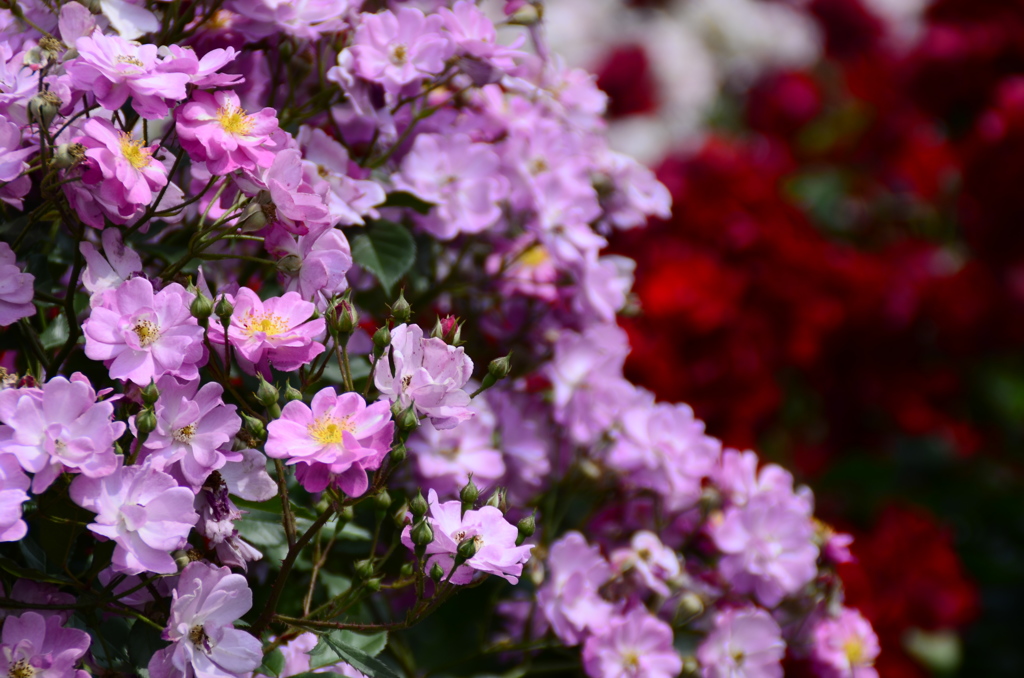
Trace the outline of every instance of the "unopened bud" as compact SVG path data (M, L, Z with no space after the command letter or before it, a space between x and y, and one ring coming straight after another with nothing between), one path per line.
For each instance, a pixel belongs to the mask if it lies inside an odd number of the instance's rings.
M49 129L63 102L58 96L49 90L45 90L34 95L29 101L26 108L29 120L39 125L44 128Z
M535 533L536 525L534 516L530 515L525 517L518 521L517 526L518 534L516 542L517 546L522 545L523 542Z
M391 513L392 520L395 526L400 529L404 528L409 522L409 516L408 518L409 509L408 502L403 502Z
M700 672L700 664L695 656L683 656L682 670L680 675L684 677L698 676Z
M436 562L434 562L429 572L429 576L436 582L440 582L443 578L445 573L442 567Z
M354 566L354 571L359 578L365 580L370 578L373 576L375 569L371 559L364 559L356 562Z
M434 538L434 534L432 529L428 522L424 519L420 519L414 526L411 531L411 539L414 545L424 547L433 542Z
M139 412L136 416L135 423L136 429L140 435L147 435L156 429L157 423L157 419L155 413L152 408L148 407Z
M293 276L299 272L302 266L302 260L298 255L290 254L284 257L277 262L277 269L286 275Z
M355 308L350 301L343 299L336 305L335 310L336 323L338 332L343 335L349 335L354 331L358 324L358 314Z
M498 508L503 513L507 510L506 493L506 489L502 487L498 487L491 495L486 503L487 506Z
M234 309L233 304L229 301L225 295L221 295L214 307L214 312L220 321L222 325L226 326L230 324L231 317L233 314Z
M143 403L148 407L152 407L159 400L159 391L152 379L151 379L148 385L144 388L140 392Z
M285 390L284 394L284 398L285 402L300 401L304 398L301 392L290 384L287 384Z
M392 502L392 498L385 488L373 497L373 501L376 507L382 511L386 511L390 506Z
M191 315L204 324L214 312L213 301L200 291L198 291L190 306Z
M674 625L681 627L704 612L704 604L700 597L691 591L681 596L675 610L674 617Z
M250 202L243 211L239 217L237 223L237 227L243 232L253 232L258 231L265 227L269 221L267 212L264 205L262 205L257 202Z
M55 148L51 165L59 169L65 169L81 163L85 158L85 145L78 143L64 143Z
M541 21L543 14L543 10L542 6L530 2L522 4L508 19L508 23L514 25L531 26Z
M511 368L511 352L509 354L503 357L492 360L488 366L488 374L498 380L506 378L510 374Z
M418 519L422 518L427 512L429 507L421 492L417 492L417 493L410 502L409 506L412 513L415 518Z
M412 576L414 572L414 564L410 562L406 562L400 567L399 574L401 578L407 578Z
M446 343L453 346L459 346L461 343L461 327L462 323L454 316L449 315L442 318L438 318L431 333L431 337L441 339Z
M79 4L83 4L92 14L101 14L103 10L101 0L81 0Z
M396 420L396 424L401 431L409 431L413 430L419 426L419 419L415 412L413 404L409 406L409 407L400 413Z
M475 556L479 549L479 545L475 537L469 537L465 539L458 545L456 553L458 558L463 562L470 559Z
M266 433L266 427L262 421L243 412L240 414L245 423L247 429L255 438L261 441L265 439Z
M373 336L373 342L376 349L375 353L380 356L391 342L391 335L390 330L387 325L384 325L375 332Z
M179 571L192 562L188 551L183 549L173 551L172 556Z
M460 490L460 497L463 512L473 509L479 496L479 490L470 477L469 482Z
M380 577L369 579L364 582L364 586L371 592L378 592L381 588L381 578Z
M396 465L401 463L407 458L407 449L405 445L401 443L397 443L392 449L390 453L391 464Z
M401 290L398 298L391 307L391 315L398 324L403 324L408 322L411 316L412 310L410 305L404 296L404 289Z
M346 524L353 521L355 517L354 508L351 506L345 506L338 514L338 523L339 527L343 527Z
M270 408L276 406L280 397L279 390L265 379L261 374L257 374L258 380L258 387L256 393L256 398L258 402L266 408Z

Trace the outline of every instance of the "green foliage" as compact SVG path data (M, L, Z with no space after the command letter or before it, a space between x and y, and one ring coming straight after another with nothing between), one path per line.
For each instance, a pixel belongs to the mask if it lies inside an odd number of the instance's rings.
M390 295L395 285L412 267L416 259L416 243L409 231L401 225L390 221L380 220L367 227L365 231L354 237L351 242L352 255L355 262L375 275L385 289L386 293Z

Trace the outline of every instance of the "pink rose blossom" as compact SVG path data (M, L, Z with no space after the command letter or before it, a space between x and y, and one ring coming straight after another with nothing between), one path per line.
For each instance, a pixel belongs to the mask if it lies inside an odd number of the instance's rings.
M424 486L435 490L444 495L456 495L461 487L467 484L471 475L479 489L484 490L495 486L506 470L501 452L495 446L495 417L482 401L474 402L469 406L477 415L454 428L440 431L428 422L423 423L407 441L407 446Z
M6 242L0 242L0 327L9 325L22 318L34 315L37 310L32 302L34 294L34 275L23 273L17 265L15 254Z
M80 629L64 628L62 619L58 615L45 616L33 611L27 611L18 616L8 616L4 621L0 646L0 672L10 676L30 675L36 678L88 678L89 673L74 668L89 648L90 638L88 633Z
M346 274L352 265L350 246L344 234L339 229L329 228L321 232L313 232L295 237L282 227L275 227L265 237L265 248L275 255L281 257L278 268L287 279L286 291L298 291L303 299L323 303L328 298L344 291L348 287Z
M96 478L106 476L114 471L119 461L114 451L114 442L125 430L125 423L112 421L113 407L110 402L96 402L96 393L84 376L77 374L70 379L55 377L38 388L7 389L0 392L0 452L13 454L25 470L34 473L33 492L43 492L66 468Z
M245 631L234 628L233 623L252 608L252 593L244 576L232 573L228 567L217 567L201 562L192 562L180 574L178 585L173 593L169 620L162 636L174 644L155 653L148 666L151 678L185 678L193 675L202 678L236 678L257 668L263 661L262 642Z
M440 240L449 240L462 233L479 233L494 225L502 217L501 202L508 194L508 181L499 174L500 160L490 144L474 143L467 135L457 134L449 137L433 134L422 134L417 136L412 148L402 161L401 170L392 177L395 186L437 206L435 213L420 221L421 226Z
M326 201L329 186L316 175L308 172L307 166L303 164L299 150L291 148L277 153L269 169L251 174L247 173L237 179L242 190L249 194L258 194L258 201L268 224L279 226L294 234L303 235L312 232L321 232L333 225Z
M27 532L27 526L22 517L22 506L29 498L27 491L30 485L30 481L23 471L15 455L3 453L0 457L0 542L18 541L24 537Z
M670 626L651 614L640 605L624 616L615 618L608 624L586 639L583 649L583 662L586 673L591 678L675 678L682 671L682 659L673 647L673 633Z
M856 610L844 607L837 617L823 619L814 628L812 633L814 644L812 651L812 659L821 678L878 678L879 674L873 665L880 652L879 641L869 622Z
M418 414L428 416L436 429L441 430L453 428L459 423L473 416L472 410L468 408L470 398L464 387L472 376L473 363L461 347L454 347L437 338L424 338L422 327L402 324L392 329L390 351L384 353L377 363L374 375L375 385L383 396L405 408L413 405Z
M357 27L351 51L356 55L356 72L365 79L383 84L387 92L396 93L404 86L441 72L444 67L444 62L452 52L453 46L440 29L442 21L438 15L425 16L423 12L413 7L399 7L396 12L386 10L377 14L366 14L362 16L362 23Z
M681 571L679 558L673 550L662 543L656 534L648 531L638 531L632 536L629 547L615 550L610 557L611 565L617 572L635 579L644 587L662 596L669 596L670 590L667 584L680 575Z
M458 585L471 583L476 571L497 575L513 584L517 584L524 564L529 558L533 545L516 546L518 529L507 521L499 509L490 506L462 512L461 501L439 503L437 493L432 489L428 491L429 523L433 530L434 539L426 548L427 558L424 569L429 572L435 563L439 564L447 579L455 563L455 556L460 543L471 538L477 545L477 552L456 569L448 581ZM409 549L413 548L410 525L406 527L402 535L402 541Z
M200 389L198 380L181 385L174 377L166 376L155 382L160 394L155 406L157 426L145 440L143 460L162 472L177 463L185 480L196 492L213 470L223 468L229 457L233 459L238 455L230 451L230 443L241 427L241 418L237 415L235 406L225 404L222 399L223 387L215 382L204 383Z
M355 393L336 394L333 388L329 387L317 392L309 406L298 400L286 404L280 417L269 424L265 451L270 458L288 459L288 464L303 464L298 473L301 484L310 492L320 492L332 483L351 496L362 496L368 485L366 471L377 469L391 448L394 431L390 408L387 402L378 402L368 406L360 395Z
M132 278L107 295L101 305L93 309L82 328L86 338L85 353L89 358L105 362L112 378L126 380L142 386L168 373L185 380L197 380L199 364L204 361L205 351L202 342L204 332L190 312L191 295L179 284L174 282L155 294L149 279Z
M175 113L176 127L181 144L193 160L206 163L208 170L215 175L225 175L240 169L255 170L260 167L269 168L273 163L276 152L284 147L284 133L280 130L275 109L267 107L256 113L249 114L241 108L238 95L231 91L206 92L195 91L191 100Z
M233 348L233 354L242 370L254 375L257 370L267 378L271 378L270 366L285 372L294 371L307 364L326 349L318 339L325 332L326 324L323 318L310 319L315 310L314 304L303 300L295 291L263 301L250 289L242 286L233 297L226 295L235 308L227 332L229 341ZM212 343L225 345L225 330L218 322L209 325L209 338Z
M198 517L193 509L194 493L187 488L180 487L172 477L149 466L119 467L116 472L101 479L80 476L70 485L69 494L75 503L97 514L94 522L87 526L91 532L117 542L111 563L116 571L132 575L148 572L171 574L178 570L170 553L183 545Z
M115 35L105 35L97 29L91 36L78 38L75 42L79 57L65 64L73 88L91 93L106 110L118 110L131 96L133 108L144 118L154 120L166 117L169 111L168 102L176 102L185 98L190 76L184 73L168 72L164 63L158 56L158 47L153 44L139 44Z
M107 228L101 233L102 255L92 243L84 241L78 246L86 261L86 267L82 274L82 284L91 294L90 302L92 306L100 305L103 297L107 291L117 289L125 280L142 271L141 259L137 252L123 244L120 230L116 228Z
M553 543L549 553L547 565L547 578L537 594L537 603L540 611L548 620L559 639L567 645L575 645L581 642L588 633L595 633L608 625L613 611L613 605L600 596L598 589L612 578L613 572L597 546L591 546L579 532L569 532Z
M759 602L768 607L775 607L785 596L796 594L816 576L819 551L813 540L814 528L809 515L793 502L778 501L770 495L760 494L742 507L729 507L722 516L711 521L709 531L716 546L725 554L719 563L719 569L723 577L740 593L755 593Z
M703 678L783 678L781 662L786 650L779 626L771 616L763 610L751 607L742 609L730 609L721 611L715 616L713 629L698 647L697 656L701 666Z
M73 138L73 142L84 145L87 161L81 167L81 181L67 184L65 190L68 196L87 224L102 229L104 216L119 224L125 223L145 207L153 203L161 188L168 183L167 168L152 156L159 145L143 146L144 142L118 130L108 121L100 118L91 118L82 125L82 134Z

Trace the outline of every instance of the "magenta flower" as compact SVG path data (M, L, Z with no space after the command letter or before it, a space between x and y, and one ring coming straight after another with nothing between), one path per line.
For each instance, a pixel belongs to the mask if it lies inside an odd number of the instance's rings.
M329 186L325 198L330 215L331 223L346 225L358 224L363 225L365 216L376 218L380 215L374 208L386 200L386 195L379 182L351 177L351 172L364 172L354 163L350 163L347 149L320 129L302 126L296 138L303 152L303 162L309 172L311 168Z
M260 192L259 201L269 223L279 225L294 234L304 235L312 231L321 232L333 225L325 198L329 186L317 176L307 176L307 167L303 164L300 151L296 149L287 149L277 153L271 166L257 177L242 176L239 183L248 194Z
M494 225L502 216L501 201L508 195L508 182L500 173L500 161L491 144L475 143L466 135L458 134L448 137L435 134L419 134L407 156L403 159L400 172L392 177L395 186L437 206L433 219L429 217L420 221L425 230L441 240L449 240L462 233L479 233Z
M8 389L0 391L0 452L13 454L25 470L34 473L33 492L43 492L65 469L74 470L94 478L106 476L114 471L119 461L112 446L125 430L125 423L112 421L113 407L110 402L96 402L96 393L84 376L77 374L70 379L55 377L38 388Z
M22 517L22 506L29 498L27 491L30 485L30 481L23 471L18 460L13 454L0 454L0 542L18 541L24 537L27 532L27 526Z
M120 467L112 474L98 480L81 475L70 485L69 494L75 503L98 514L87 529L117 543L111 563L116 571L132 575L148 572L171 574L178 570L170 551L181 548L198 517L193 509L194 495L188 488L180 487L172 477L149 466Z
M174 282L155 294L149 279L132 277L103 299L103 304L93 309L90 316L82 325L86 339L85 352L89 358L105 362L112 378L126 380L143 386L167 373L185 380L198 379L198 365L206 359L202 341L204 332L190 312L191 297L181 285Z
M295 237L281 227L275 227L265 237L265 246L268 251L281 258L277 269L287 276L286 291L298 291L303 299L319 302L348 288L346 274L353 264L348 241L340 230L332 228Z
M763 610L752 607L741 609L730 609L721 611L715 616L713 629L698 647L697 654L704 678L783 678L781 662L786 650L779 626L771 616Z
M653 398L644 397L635 399L620 415L620 431L605 460L609 467L621 473L625 484L654 491L663 497L669 510L683 510L691 507L700 499L703 481L714 473L719 459L721 445L719 441L705 434L703 422L695 418L692 409L684 404L653 403Z
M124 245L119 228L107 228L101 233L102 255L92 243L84 241L78 246L86 261L86 267L82 274L82 284L91 294L91 306L100 305L103 297L107 291L116 289L128 278L142 271L142 263L138 253Z
M36 309L32 301L34 294L34 275L23 273L17 265L15 254L6 242L0 242L0 327L9 325L24 317L35 315Z
M236 0L229 5L231 9L247 19L241 28L244 33L256 40L282 32L300 39L316 40L324 33L333 33L344 29L343 16L350 8L350 0L296 0L285 3L274 0Z
M28 158L38 152L38 147L33 145L23 148L21 128L15 122L0 118L0 201L10 204L17 209L22 209L22 199L31 189L32 181L25 171L29 168ZM0 82L4 81L3 64L0 58ZM0 318L0 325L6 324ZM4 97L0 93L0 101Z
M438 502L437 493L432 489L428 491L429 522L434 534L434 539L426 548L427 558L424 571L429 571L435 563L439 564L449 582L458 585L471 583L476 571L497 575L513 584L517 584L524 564L529 558L533 545L516 546L518 531L515 526L506 521L500 510L491 506L484 506L479 509L462 512L460 501ZM477 552L452 572L459 543L471 538L477 545ZM407 525L402 535L402 543L412 550L411 527Z
M609 625L613 610L612 604L600 597L599 588L612 578L613 573L597 546L591 546L579 532L569 532L553 543L548 556L546 581L537 593L537 605L560 640L568 646L579 644L588 633L596 633Z
M797 593L816 576L819 551L814 542L814 527L808 514L798 503L780 501L768 494L759 494L743 507L736 506L728 508L720 518L711 521L709 531L714 543L725 555L718 564L723 577L740 593L755 593L759 602L769 608L778 605L784 597Z
M471 403L471 408L477 415L454 428L440 431L428 422L421 425L407 441L407 446L424 486L435 490L444 495L456 495L461 487L467 484L471 475L477 487L482 490L495 486L506 471L502 453L496 448L494 415L486 406L479 403Z
M263 301L251 289L243 287L233 297L227 296L235 308L227 331L229 341L234 349L233 354L244 371L254 375L258 369L267 379L271 377L270 366L285 372L298 370L326 349L318 339L325 332L326 324L323 318L310 319L315 310L314 304L303 300L296 291ZM225 330L218 322L209 325L209 341L222 346L225 342Z
M439 73L444 69L444 61L451 55L453 46L441 30L442 19L436 15L425 16L421 10L411 7L401 7L395 12L387 10L377 14L363 14L361 24L357 27L351 51L356 55L356 72L365 79L382 84L390 93L396 93L406 85Z
M453 428L459 423L473 416L469 394L463 388L472 376L473 363L461 347L454 347L437 338L424 338L422 327L404 324L391 329L391 352L385 352L377 363L374 375L375 385L383 396L405 408L413 405L418 414L428 416L436 429L443 430Z
M681 571L679 558L673 550L663 544L656 534L648 531L638 531L632 535L629 547L615 550L611 555L610 560L615 571L636 580L644 587L662 596L668 597L670 590L667 584L680 575Z
M228 567L217 567L201 562L192 562L183 569L172 597L170 618L162 637L174 644L155 653L148 666L151 678L185 678L193 675L203 678L234 678L256 669L263 661L262 642L245 631L234 628L233 623L252 607L252 593L244 576L232 573Z
M241 427L241 418L237 415L235 406L224 404L222 399L223 387L215 382L204 383L200 389L198 380L181 385L174 377L164 376L156 382L160 395L155 407L157 426L145 440L145 463L163 472L177 462L182 474L193 491L198 491L210 473L224 466L229 457L237 456L229 450L231 442Z
M91 118L82 125L82 134L72 140L83 145L88 162L83 166L81 182L67 184L66 192L75 205L80 208L85 221L96 228L103 228L103 218L92 208L93 204L115 223L125 223L143 207L150 206L161 189L168 183L167 170L162 163L152 157L159 144L147 147L130 135L119 131L108 121L100 118Z
M62 619L56 615L46 617L34 611L27 611L18 616L8 616L4 622L0 646L0 670L10 677L31 676L38 678L88 678L88 673L74 668L89 648L90 638L88 633L80 629L64 628Z
M243 514L231 500L229 493L229 486L223 477L219 473L211 476L195 498L195 507L199 515L199 520L196 527L197 531L205 538L207 546L215 551L221 564L246 570L248 562L262 559L262 553L246 542L240 536L234 522L242 518ZM272 480L273 491L261 499L266 499L276 494L277 486ZM253 450L248 451L258 456L265 463L263 455Z
M298 400L286 404L280 417L268 424L268 438L265 448L268 457L288 460L288 464L303 464L299 479L309 492L320 492L332 483L351 496L362 496L368 485L366 471L377 469L391 448L394 430L389 404L383 401L367 406L361 395L354 393L337 394L332 387L317 392L309 406Z
M91 36L78 38L75 42L79 57L65 64L73 88L93 94L98 102L107 110L118 110L131 96L133 108L144 118L154 120L166 117L169 111L168 102L176 102L185 98L190 76L185 73L169 72L158 53L157 45L130 42L116 35L105 35L97 29Z
M682 671L682 659L673 647L673 633L670 626L651 614L643 606L638 606L624 616L614 618L585 641L582 654L585 671L590 678L675 678Z
M811 656L821 678L878 678L878 672L873 665L880 652L879 641L869 622L856 610L844 607L837 617L824 619L817 623L812 632L814 643Z
M260 167L269 168L273 162L277 151L283 149L285 136L279 126L275 110L269 107L251 115L241 108L239 97L234 91L220 91L213 93L195 91L191 100L175 112L176 128L182 146L194 161L205 162L208 169L213 175L225 175L240 169L255 170Z

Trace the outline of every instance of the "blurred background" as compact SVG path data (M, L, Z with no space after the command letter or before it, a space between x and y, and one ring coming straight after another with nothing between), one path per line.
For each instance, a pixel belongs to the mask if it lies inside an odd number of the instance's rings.
M843 571L848 602L872 620L884 646L878 665L882 677L1024 676L1024 286L1024 0L546 0L544 19L554 51L595 72L608 100L614 144L653 166L674 197L673 218L618 236L613 249L636 259L636 314L626 321L633 348L628 375L664 399L686 401L727 446L753 449L787 466L816 491L821 518L855 535L856 562Z

